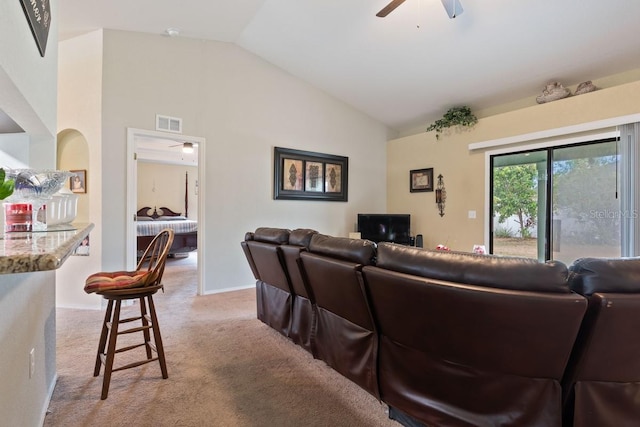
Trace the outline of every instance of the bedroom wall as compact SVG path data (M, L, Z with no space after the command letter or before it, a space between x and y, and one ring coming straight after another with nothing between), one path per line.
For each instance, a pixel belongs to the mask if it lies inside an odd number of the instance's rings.
M232 44L105 30L104 41L102 140L110 143L102 146L103 186L103 234L103 269L118 269L125 265L123 249L125 240L126 128L155 129L155 115L160 114L183 118L183 133L206 138L205 158L200 164L204 171L206 188L200 195L206 226L203 239L200 264L205 269L204 284L206 293L254 285L254 280L239 245L246 232L263 225L288 228L309 227L328 234L345 235L352 230L358 212L384 212L386 204L385 154L388 128L285 72ZM274 201L272 197L272 156L274 145L349 157L349 202Z
M146 206L159 208L165 206L174 211L185 215L185 174L188 173L188 219L197 220L198 201L195 188L198 174L198 168L194 167L143 162L138 162L137 173L138 192L137 190L138 209Z
M640 113L640 80L540 105L535 104L528 107L480 119L473 129L468 131L444 133L437 141L434 132L422 133L389 141L387 156L387 209L391 212L411 212L415 232L424 234L424 247L434 248L437 244L445 244L454 250L470 251L474 244L485 244L486 203L488 199L485 189L485 154L486 150L469 150L468 145L472 143L601 120ZM434 167L434 175L443 174L447 192L445 216L439 217L434 193L410 193L408 187L409 170ZM467 216L470 210L476 211L477 219L471 219ZM513 149L530 143L512 144ZM599 81L594 80L596 86L603 87Z

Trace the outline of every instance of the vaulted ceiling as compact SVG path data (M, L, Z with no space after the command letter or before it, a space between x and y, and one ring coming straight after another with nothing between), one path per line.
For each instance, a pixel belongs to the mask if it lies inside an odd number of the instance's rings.
M497 106L524 100L534 106L536 97L548 82L558 81L568 86L625 72L640 69L640 38L637 33L640 22L640 2L627 0L460 0L465 11L453 20L449 18L440 0L408 0L383 19L375 16L390 0L108 0L60 0L58 4L60 38L64 39L100 28L145 32L163 35L168 27L180 29L180 36L234 43L338 98L394 129L401 135L422 129L452 106L468 105L475 111L489 111Z

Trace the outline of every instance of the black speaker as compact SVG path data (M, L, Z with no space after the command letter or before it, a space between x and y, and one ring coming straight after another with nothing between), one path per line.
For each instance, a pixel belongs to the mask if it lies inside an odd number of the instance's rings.
M421 248L423 247L423 236L420 234L419 233L416 237L415 242L415 246Z

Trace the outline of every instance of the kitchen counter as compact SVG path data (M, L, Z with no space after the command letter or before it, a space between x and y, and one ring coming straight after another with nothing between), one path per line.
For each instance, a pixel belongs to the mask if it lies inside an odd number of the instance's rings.
M93 228L94 224L63 224L51 226L47 231L37 232L20 232L4 233L0 239L0 274L6 274L53 270L58 269L80 244Z

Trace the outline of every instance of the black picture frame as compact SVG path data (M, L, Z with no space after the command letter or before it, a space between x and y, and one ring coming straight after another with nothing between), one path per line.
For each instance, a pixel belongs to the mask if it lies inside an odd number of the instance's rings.
M433 168L423 168L423 169L410 170L410 192L430 192L434 191Z
M20 0L24 12L37 45L41 57L45 56L51 20L51 11L49 3L49 0L40 0L36 1Z
M273 196L275 200L304 200L337 201L346 202L348 198L348 157L278 147L274 147L274 192Z

